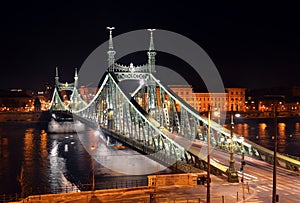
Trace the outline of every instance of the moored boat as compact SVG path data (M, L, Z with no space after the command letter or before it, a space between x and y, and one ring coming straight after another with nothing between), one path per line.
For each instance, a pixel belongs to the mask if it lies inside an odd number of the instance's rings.
M70 133L81 132L85 131L85 126L82 122L78 121L56 121L55 119L51 119L51 120L48 124L48 132L51 133Z

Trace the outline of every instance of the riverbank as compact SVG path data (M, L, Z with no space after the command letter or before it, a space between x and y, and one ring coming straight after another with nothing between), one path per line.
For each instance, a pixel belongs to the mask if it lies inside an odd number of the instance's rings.
M6 124L15 123L25 123L23 124L42 122L49 122L51 117L50 113L47 111L41 111L37 112L0 112L0 124L3 123L6 125Z
M240 123L256 121L260 122L263 121L274 120L274 113L272 112L260 112L256 111L252 112L236 112L238 111L231 112L227 111L229 112L221 112L220 116L212 113L211 117L213 121L219 122L220 119L224 121L225 121L226 124L230 123L233 117L234 123ZM295 120L300 122L300 116L298 113L294 112L285 112L281 111L283 112L277 112L276 114L276 118L278 121L287 120ZM206 114L203 114L203 116L207 116L207 112Z
M206 196L207 189L206 185L170 185L166 186L147 186L131 188L112 189L106 190L100 190L80 192L75 192L56 194L50 194L30 196L17 202L21 203L26 202L36 203L45 202L70 202L74 203L87 202L104 202L108 203L123 202L142 202L146 203L157 202L197 202L206 202ZM226 177L219 177L211 175L212 182L210 199L212 203L227 202L235 202L242 201L242 186L238 183L228 183ZM245 192L245 201L250 202L259 200L254 188L248 187ZM226 190L223 189L225 185Z
M258 119L263 118L261 119L268 118L274 118L274 112L272 111L263 111L265 112L259 111L254 111L252 112L232 112L235 114L240 114L240 116L239 118L248 119ZM299 112L287 111L278 111L280 112L276 112L276 117L279 118L300 118L300 114ZM231 115L229 111L227 114L227 115ZM238 119L238 117L236 118Z

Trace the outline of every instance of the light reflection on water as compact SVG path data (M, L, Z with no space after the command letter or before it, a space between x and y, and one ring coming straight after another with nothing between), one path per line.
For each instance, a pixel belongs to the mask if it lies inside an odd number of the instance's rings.
M66 172L65 162L64 158L60 157L58 151L59 141L55 135L48 135L44 129L36 130L33 128L26 128L24 136L23 156L24 156L18 178L20 184L21 190L22 195L26 195L34 193L51 193L52 191L59 192L64 192L66 187L71 189L72 183L67 181L63 174Z
M295 134L300 134L300 122L296 122L295 125Z
M92 175L91 164L91 156L82 144L83 142L87 146L91 146L91 143L96 143L98 140L90 129L83 133L79 134L75 133L65 134L48 134L44 129L37 126L33 127L19 126L2 126L0 129L0 194L11 194L20 193L25 196L33 194L56 193L70 191L77 191L80 189L89 189ZM133 180L138 181L147 179L147 175L137 176L126 176L106 168L95 161L95 167L96 181L98 182L111 180L115 182L119 180Z
M272 150L274 146L274 138L275 134L274 119L248 120L244 120L240 119L235 121L236 122L234 132L240 135L242 135L247 139L251 140L259 144ZM285 154L289 154L291 155L300 157L300 122L298 118L293 119L289 118L290 119L278 119L277 125L278 145L278 152Z
M38 126L32 127L9 125L9 126L0 126L0 194L7 194L20 193L25 196L32 194L36 194L58 192L64 192L66 188L71 188L74 190L78 189L65 177L66 169L66 160L59 155L59 144L61 138L54 135L50 135L43 129Z

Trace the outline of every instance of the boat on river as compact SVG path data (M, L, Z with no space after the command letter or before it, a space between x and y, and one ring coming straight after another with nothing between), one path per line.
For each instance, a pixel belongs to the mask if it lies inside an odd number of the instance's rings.
M81 132L85 131L85 124L77 120L75 121L56 121L56 120L52 118L50 122L48 124L48 132L51 133L72 133Z

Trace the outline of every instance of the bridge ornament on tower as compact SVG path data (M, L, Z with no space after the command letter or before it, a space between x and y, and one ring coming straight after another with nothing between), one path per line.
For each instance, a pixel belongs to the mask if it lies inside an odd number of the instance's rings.
M134 66L131 62L129 66L123 65L116 63L112 59L116 52L113 49L112 33L112 29L110 29L109 42L109 51L107 52L109 57L108 62L109 60L109 71L114 73L119 81L128 80L137 80L148 81L150 77L148 76L152 73L156 72L155 69L155 59L156 53L154 49L153 33L156 29L148 29L150 32L150 40L149 51L147 52L148 58L148 63L143 65L138 66Z

